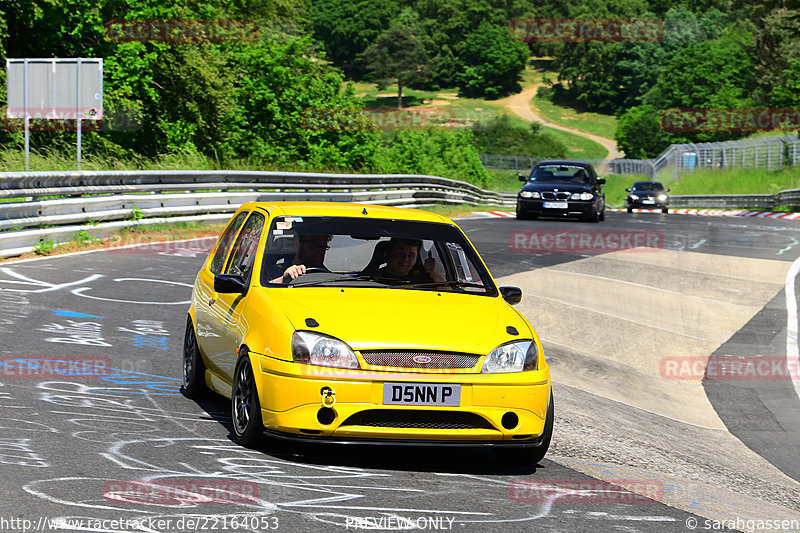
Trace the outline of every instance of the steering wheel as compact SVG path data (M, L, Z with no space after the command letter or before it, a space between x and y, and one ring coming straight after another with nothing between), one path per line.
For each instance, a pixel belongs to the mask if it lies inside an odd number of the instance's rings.
M305 274L316 273L327 273L331 272L327 269L322 267L306 267L306 271Z

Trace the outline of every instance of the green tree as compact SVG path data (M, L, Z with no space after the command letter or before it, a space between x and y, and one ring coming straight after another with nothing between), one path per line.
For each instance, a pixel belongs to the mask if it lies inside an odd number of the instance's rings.
M800 105L800 58L796 58L789 61L789 67L783 71L783 78L780 83L773 88L770 94L770 101L772 106L785 108L794 107Z
M730 30L721 38L705 42L692 43L681 50L668 62L660 73L657 83L645 97L644 101L660 109L677 108L738 108L753 104L750 95L755 85L753 62L748 53L753 41L749 32Z
M670 143L669 135L663 130L660 119L659 110L649 105L645 105L630 108L619 118L616 129L615 136L619 149L623 151L629 159L646 159L658 156Z
M351 122L349 118L357 114L360 104L353 94L352 86L342 91L343 74L305 54L314 43L307 37L297 37L284 42L274 40L258 43L237 51L232 62L235 75L239 81L235 93L237 111L227 126L230 136L223 148L225 153L235 156L245 155L280 164L294 164L310 167L372 168L380 141L377 133L359 121Z
M344 69L348 76L356 78L363 74L360 56L377 37L387 29L400 12L399 3L395 0L314 0L311 18L311 28L316 39L323 43L328 57L336 65Z
M753 95L757 102L766 103L773 88L782 83L785 71L790 70L790 64L793 59L800 57L800 3L796 0L734 0L733 4L739 10L753 34L753 47L752 51L753 65L757 87Z
M459 87L464 96L497 98L520 90L521 75L529 55L529 50L524 43L512 40L507 27L501 27L485 21L467 36L459 56L464 65L463 70L458 77Z
M374 42L363 53L365 68L378 82L381 88L385 87L389 82L397 83L397 108L402 109L402 91L404 84L408 84L419 78L428 63L428 56L426 52L424 43L426 38L420 25L418 14L408 7L396 21L391 24L388 29L379 35Z

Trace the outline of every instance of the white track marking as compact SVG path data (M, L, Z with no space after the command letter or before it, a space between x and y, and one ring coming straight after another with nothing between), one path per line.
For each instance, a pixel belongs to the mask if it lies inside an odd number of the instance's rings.
M795 289L796 278L800 270L800 257L792 263L786 278L785 289L787 316L786 349L787 369L791 377L796 394L800 397L800 376L797 375L800 364L800 353L798 349L798 310Z

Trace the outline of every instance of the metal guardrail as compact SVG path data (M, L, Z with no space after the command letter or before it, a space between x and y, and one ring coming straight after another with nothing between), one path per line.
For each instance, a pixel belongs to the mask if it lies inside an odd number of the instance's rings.
M800 208L800 190L793 190L789 191L782 191L778 195L764 194L707 195L671 195L669 201L670 207L696 207L729 209L750 208L768 210L772 209L779 205Z
M242 203L250 201L334 201L414 207L436 204L482 204L506 208L515 206L516 193L488 192L468 183L435 176L417 175L377 175L234 171L110 171L106 172L64 172L0 173L0 258L32 251L41 241L68 242L81 230L92 236L101 236L112 230L128 226L143 226L167 222L193 221L210 222L226 220ZM700 207L772 209L779 205L800 209L800 188L774 194L670 196L671 207Z
M108 171L104 172L56 172L0 173L0 256L11 256L30 251L41 241L68 242L81 230L95 237L125 225L142 225L168 221L226 220L242 203L252 201L334 201L414 207L435 204L483 204L501 207L513 206L517 195L484 190L469 183L436 176L407 175L328 174L244 171Z

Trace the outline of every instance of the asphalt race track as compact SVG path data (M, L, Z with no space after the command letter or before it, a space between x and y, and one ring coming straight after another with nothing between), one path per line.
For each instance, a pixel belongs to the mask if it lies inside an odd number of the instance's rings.
M105 251L0 264L0 531L112 531L116 532L386 530L503 531L800 531L799 385L779 369L797 349L797 290L793 263L800 258L800 222L780 220L712 218L642 213L610 213L600 225L567 221L470 218L459 221L499 283L523 287L523 301L518 307L539 331L552 369L556 407L555 431L549 456L536 468L503 464L488 451L336 446L249 450L232 443L228 401L217 397L197 403L180 394L180 356L191 284L210 246L207 241ZM759 375L729 377L730 363L759 357L770 364ZM695 361L708 359L722 368L721 375L696 371ZM652 247L619 250L644 241Z

